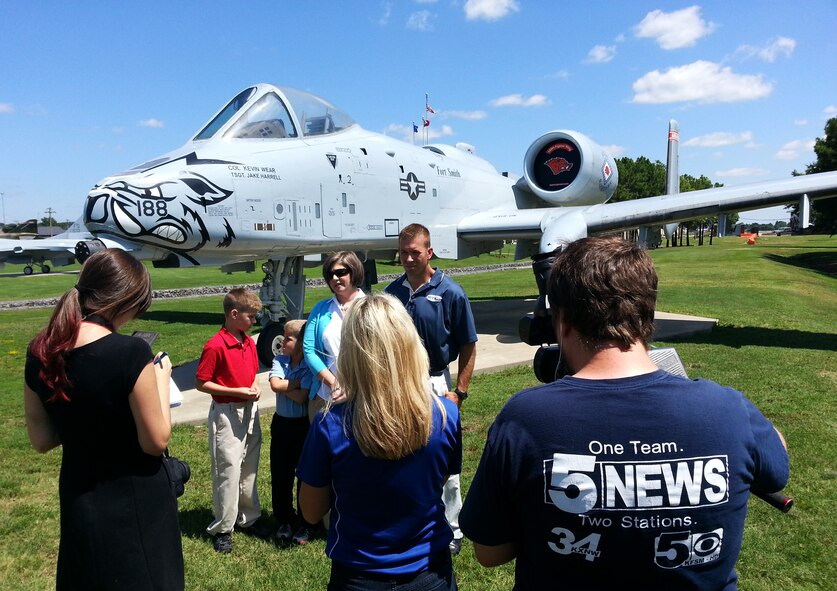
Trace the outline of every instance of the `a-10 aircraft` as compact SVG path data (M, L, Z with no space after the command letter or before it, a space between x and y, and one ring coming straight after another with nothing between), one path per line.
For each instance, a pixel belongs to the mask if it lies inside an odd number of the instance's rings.
M374 258L394 259L400 229L415 221L430 228L435 254L442 258L463 258L497 249L503 240L517 240L516 258L547 256L563 244L592 233L671 223L701 216L737 211L837 195L837 173L826 173L738 187L713 189L607 204L618 183L618 170L612 157L583 134L571 131L551 131L534 140L524 156L524 176L518 180L498 171L466 144L417 146L363 129L345 113L320 97L291 88L259 83L240 92L181 148L101 181L88 193L83 220L95 239L79 241L76 251L79 259L115 243L158 266L219 265L226 271L254 269L254 261L267 259L260 297L265 305L264 326L258 342L260 358L269 363L278 345L284 320L303 315L304 261L338 249L358 251L374 279Z

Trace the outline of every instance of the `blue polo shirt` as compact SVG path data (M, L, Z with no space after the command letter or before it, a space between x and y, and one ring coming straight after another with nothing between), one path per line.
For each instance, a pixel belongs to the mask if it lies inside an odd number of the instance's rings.
M384 290L400 300L413 320L428 353L431 373L437 373L446 369L451 362L458 358L462 345L474 343L478 340L473 316L469 301L463 289L440 270L436 269L430 281L413 292L405 273Z

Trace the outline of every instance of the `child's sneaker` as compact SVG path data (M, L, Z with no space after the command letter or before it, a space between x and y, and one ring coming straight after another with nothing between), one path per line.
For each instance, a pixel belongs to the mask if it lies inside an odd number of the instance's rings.
M294 535L291 525L286 523L279 526L274 535L277 542L286 543L290 542Z
M221 533L214 535L213 540L214 549L220 553L231 553L233 549L233 544L232 537L230 533Z
M293 536L292 540L294 544L300 545L304 545L308 544L311 538L313 538L313 532L309 527L302 525Z

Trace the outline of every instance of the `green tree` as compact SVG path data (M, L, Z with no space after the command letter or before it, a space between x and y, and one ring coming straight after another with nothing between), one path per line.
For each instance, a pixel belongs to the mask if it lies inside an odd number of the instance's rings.
M643 155L635 159L624 157L616 159L619 175L619 184L610 202L618 202L665 194L666 166L659 160L652 162ZM713 182L703 174L698 179L687 174L680 175L680 192L686 192L724 186ZM692 230L702 224L709 225L716 223L718 217L707 217L685 223ZM728 228L730 231L738 220L738 213L728 214Z
M627 157L620 158L616 160L619 176L619 183L611 201L618 202L664 194L665 188L666 166L659 160L653 163L647 157L641 156L635 160Z

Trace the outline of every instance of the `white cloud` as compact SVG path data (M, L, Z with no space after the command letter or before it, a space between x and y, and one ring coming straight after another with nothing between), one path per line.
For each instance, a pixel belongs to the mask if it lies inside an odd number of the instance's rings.
M383 2L382 5L383 13L378 20L378 25L383 26L387 25L391 16L393 2Z
M669 50L693 46L701 38L712 33L717 27L716 23L707 22L700 16L700 6L692 6L681 10L667 13L660 10L649 12L641 22L634 27L635 35L640 38L653 38L662 49Z
M484 111L479 110L477 111L444 111L439 115L449 118L460 119L474 121L485 119L488 114Z
M815 141L813 140L795 140L785 144L774 154L774 158L780 160L793 160L799 157L801 152L808 152L813 153Z
M13 105L9 103L0 103L0 114L10 114L15 112L15 109Z
M448 125L443 125L439 127L435 127L431 125L431 126L427 128L427 136L429 140L437 139L443 137L448 137L454 135L454 131L452 127Z
M616 46L595 45L588 53L585 62L588 63L606 63L611 61L616 55Z
M433 31L433 26L430 21L433 15L430 11L425 10L416 12L409 16L406 27L409 29L421 31Z
M513 12L518 12L520 9L516 0L466 0L464 7L465 14L467 20L483 20L492 21L504 18Z
M769 63L775 62L778 57L782 55L789 58L795 49L796 41L793 39L785 37L777 37L773 42L763 47L759 47L747 45L740 46L736 51L736 54L748 58L755 57Z
M143 120L138 123L140 126L152 128L162 128L165 126L163 121L153 118Z
M633 87L635 94L632 101L636 103L653 104L692 101L708 103L750 101L768 96L773 91L773 85L764 81L762 75L743 75L734 73L730 67L725 67L713 62L700 60L691 64L670 68L664 72L657 70L648 73L634 82Z
M600 147L613 158L618 158L624 156L627 151L627 148L623 146L610 144L612 145L604 145Z
M758 168L751 168L743 167L741 168L735 168L724 171L715 171L714 176L718 177L729 178L749 177L764 176L769 174L769 170Z
M425 129L427 133L427 139L432 140L455 135L453 128L448 125L442 125L434 128L433 124L427 128L423 129L421 123L417 122L419 130L418 133L413 134L412 126L408 126L393 123L388 125L384 130L384 134L397 137L401 137L404 141L413 141L417 142L424 139Z
M533 95L527 98L522 96L521 94L511 94L492 100L489 104L494 107L512 106L529 107L538 107L550 105L551 101L544 95L539 94Z
M805 126L809 123L807 119L796 119L798 120L794 120L793 124L796 126L801 126L799 127Z
M544 77L547 79L565 79L569 78L569 72L565 70L561 70L548 74Z
M691 146L709 148L714 148L744 143L750 143L752 140L752 133L748 131L739 133L721 132L716 132L692 138L683 143L684 146Z
M837 105L831 105L827 107L823 111L826 116L830 118L830 117L837 116Z
M125 131L123 127L115 127L110 131L115 134L121 134Z

